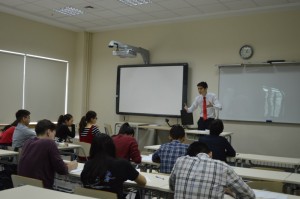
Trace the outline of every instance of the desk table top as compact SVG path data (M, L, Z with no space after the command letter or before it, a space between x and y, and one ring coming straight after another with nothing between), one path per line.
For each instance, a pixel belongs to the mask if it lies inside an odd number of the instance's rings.
M1 191L0 192L0 198L15 199L41 199L41 198L46 199L93 199L92 197L88 197L79 195L61 192L43 188L35 187L36 186L24 185L26 186L15 187L17 188L8 189Z
M236 167L232 167L237 174L243 178L254 179L270 181L274 181L285 182L285 181L292 173L290 172L276 171L257 169L250 168Z
M0 157L14 156L18 155L18 152L7 150L0 149Z
M255 161L271 162L275 163L279 163L293 165L300 165L300 158L293 158L285 157L273 156L263 155L251 154L239 153L236 155L236 159L250 160Z
M300 184L300 174L298 173L293 173L285 179L285 182L288 183L296 184Z

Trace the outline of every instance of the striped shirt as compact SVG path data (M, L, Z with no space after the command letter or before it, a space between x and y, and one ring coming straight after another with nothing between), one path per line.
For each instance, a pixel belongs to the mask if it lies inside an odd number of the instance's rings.
M230 166L223 162L218 160L214 160L209 157L208 154L203 153L199 153L196 157L185 156L178 158L175 164L169 179L170 190L174 190L174 199L190 199L194 198L213 199L220 199L224 198L224 188L228 188L236 194L236 198L245 199L254 199L255 195L253 191L235 172Z
M101 133L99 129L98 130L97 126L93 125L90 128L86 127L84 128L82 132L80 132L80 141L87 142L87 143L91 143L94 136Z

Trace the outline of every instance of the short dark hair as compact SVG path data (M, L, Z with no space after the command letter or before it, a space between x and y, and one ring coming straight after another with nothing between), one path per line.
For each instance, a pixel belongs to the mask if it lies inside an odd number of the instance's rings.
M204 143L199 141L196 141L189 145L189 146L187 150L187 153L186 154L190 156L195 156L200 153L205 153L207 154L211 152L211 151L208 146Z
M199 83L198 82L197 87L202 87L206 89L207 87L208 89L208 84L205 82L203 81Z
M181 138L185 137L185 132L184 128L180 125L173 125L171 128L169 133L171 138L177 140Z
M56 125L49 120L45 119L38 121L37 125L35 127L35 131L37 135L37 136L42 135L44 135L48 129L52 131L54 131L56 129Z
M135 135L133 134L135 133L133 128L130 126L128 122L126 122L123 124L122 125L119 130L118 134Z
M210 134L213 135L219 135L223 132L224 128L224 126L222 120L218 119L216 119L212 121L210 125Z
M16 119L19 123L23 117L26 117L30 115L30 112L29 111L24 109L21 109L17 111L15 115L16 117Z

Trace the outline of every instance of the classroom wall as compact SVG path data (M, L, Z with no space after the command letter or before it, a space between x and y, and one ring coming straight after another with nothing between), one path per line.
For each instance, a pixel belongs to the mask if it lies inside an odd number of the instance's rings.
M80 104L82 100L83 82L82 84L83 78L81 77L82 71L82 63L81 58L83 57L84 33L78 33L28 20L8 14L0 13L0 25L1 29L0 34L0 49L36 55L61 59L69 61L70 78L69 91L69 105L68 110L73 114L81 116L81 108ZM7 114L11 115L11 122L15 119L14 113L4 113L0 111L1 114ZM14 92L9 90L9 84L14 84L13 78L7 85L8 89L7 92ZM53 92L53 97L55 97L55 92ZM16 107L16 112L20 107ZM53 77L53 81L55 81L55 77ZM5 95L5 93L1 93L1 95Z
M112 55L112 49L107 47L110 40L116 40L136 46L140 46L149 50L152 63L189 62L188 103L189 105L197 95L196 84L200 81L207 81L209 85L209 91L218 93L218 68L214 65L219 64L242 63L243 61L238 54L239 48L246 43L254 46L255 53L249 62L261 62L272 59L284 59L290 61L300 61L300 51L299 40L300 26L298 22L300 18L300 11L295 11L277 12L261 14L205 19L191 22L167 24L120 30L109 31L91 34L83 32L78 33L35 22L6 14L0 13L0 48L2 49L58 58L70 61L69 112L75 116L75 123L79 122L81 116L89 109L94 110L98 113L98 123L103 132L103 123L109 123L113 126L116 121L146 122L151 123L164 124L164 118L158 117L132 116L121 116L115 114L115 94L116 88L117 66L123 64L143 64L141 56L131 59L123 59ZM238 152L296 157L300 157L298 141L300 137L299 125L225 121L225 130L234 132L232 143ZM179 120L169 118L172 125ZM194 112L195 123L199 114Z
M208 91L218 93L218 68L214 65L219 64L241 63L245 62L240 58L238 53L241 46L245 44L251 44L254 48L254 55L248 62L262 62L273 59L284 59L290 61L300 61L300 22L300 11L291 11L273 12L269 13L206 19L190 22L167 24L120 30L102 32L93 34L90 82L89 109L95 110L98 114L98 121L101 126L105 123L113 124L118 121L145 122L163 124L165 118L140 116L121 116L115 114L115 94L116 88L117 66L123 64L143 64L141 56L131 59L123 59L112 55L112 49L107 47L110 40L115 40L135 46L140 46L150 51L151 63L164 63L185 62L189 64L188 102L189 106L197 95L196 83L207 80L209 87ZM299 125L259 123L249 122L225 121L225 130L234 132L232 143L238 152L295 157L299 157L300 146L298 142L300 138ZM170 123L175 124L178 119L170 119ZM195 123L199 113L194 113Z

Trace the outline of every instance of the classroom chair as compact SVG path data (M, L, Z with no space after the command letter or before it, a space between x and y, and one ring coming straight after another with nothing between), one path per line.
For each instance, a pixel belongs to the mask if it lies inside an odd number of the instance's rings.
M85 196L97 198L102 199L117 199L117 194L115 193L104 191L94 189L90 189L81 187L76 187L74 191L74 194Z
M83 142L77 141L79 140L74 140L73 143L81 146L78 150L78 157L77 161L80 162L84 163L85 162L88 160L89 155L88 155L90 150L91 144L89 143Z
M43 182L41 180L27 177L13 174L11 176L14 188L15 187L17 187L25 185L30 185L43 188Z
M114 135L113 134L112 128L110 124L104 123L104 129L106 134L110 136Z

